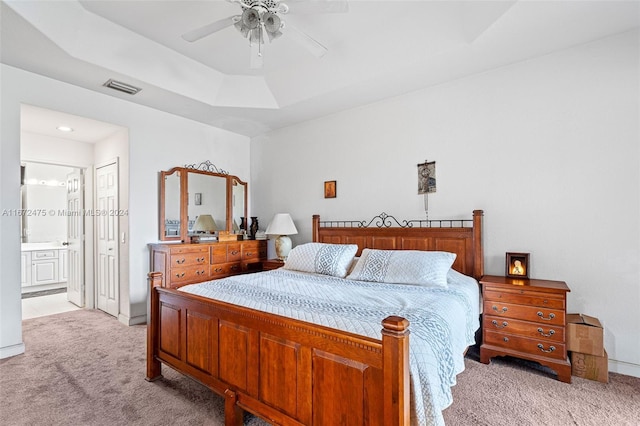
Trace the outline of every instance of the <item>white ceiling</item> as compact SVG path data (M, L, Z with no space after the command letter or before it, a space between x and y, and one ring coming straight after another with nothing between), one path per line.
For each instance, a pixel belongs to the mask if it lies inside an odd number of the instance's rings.
M477 1L348 1L348 12L326 13L327 5L347 3L339 0L289 0L290 13L283 18L286 24L306 33L328 48L328 53L319 59L287 36L285 25L282 37L265 46L263 69L255 70L249 67L250 51L248 43L232 26L193 43L186 42L180 36L191 30L239 12L240 6L223 0L189 1L74 1L1 1L1 62L13 66L249 136L255 136L275 129L541 55L637 28L640 24L640 3L636 1ZM141 93L131 96L101 86L111 78L142 88Z

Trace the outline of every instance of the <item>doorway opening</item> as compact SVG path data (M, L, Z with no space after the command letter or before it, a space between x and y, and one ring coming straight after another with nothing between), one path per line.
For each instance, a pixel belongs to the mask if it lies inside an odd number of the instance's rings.
M70 311L84 307L84 298L79 298L80 278L85 264L76 264L78 246L77 241L71 249L69 239L72 222L68 202L69 187L74 187L69 184L69 176L83 175L85 171L81 168L34 162L22 162L21 167L21 211L24 213L21 217L21 280L23 319ZM80 185L81 196L84 197L84 188Z
M22 224L23 247L31 249L31 258L23 253L23 280L32 279L27 292L32 293L44 291L40 297L25 297L22 305L45 304L45 298L51 299L51 305L40 309L48 313L56 310L62 310L79 308L100 309L121 320L119 301L123 277L128 278L128 271L120 271L120 254L129 252L120 246L129 243L125 237L128 232L128 217L109 218L107 225L98 211L101 199L95 198L103 191L98 185L103 176L100 171L105 165L114 164L114 174L108 176L109 182L115 182L115 187L110 189L113 197L108 198L111 212L120 208L128 212L128 128L50 109L23 104L21 108L21 161L23 165L23 186L26 194L42 192L44 188L56 188L57 192L64 193L64 198L56 198L52 205L49 197L38 196L36 202L24 197L26 212L36 212L47 219L28 217ZM106 224L112 238L111 245L104 248L101 232ZM103 248L109 252L107 274L99 254ZM35 176L36 172L43 169L56 170L57 176ZM53 280L46 285L39 281L33 282L36 272L39 278L46 277ZM40 258L48 255L48 265L42 267ZM50 253L36 253L41 248L50 249ZM50 243L49 247L35 247L41 243ZM23 307L23 320L30 316ZM66 294L46 294L65 290ZM38 257L38 265L34 266L34 257ZM105 289L108 297L105 304Z

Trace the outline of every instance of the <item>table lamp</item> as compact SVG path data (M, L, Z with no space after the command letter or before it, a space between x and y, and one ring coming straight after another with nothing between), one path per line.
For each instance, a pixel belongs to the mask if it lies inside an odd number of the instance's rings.
M275 241L276 258L285 261L292 247L292 243L288 235L298 234L298 232L292 220L291 216L287 213L277 213L274 217L266 229L265 234L270 235L278 235Z
M192 229L193 233L213 233L218 230L214 218L208 214L204 214L197 217Z

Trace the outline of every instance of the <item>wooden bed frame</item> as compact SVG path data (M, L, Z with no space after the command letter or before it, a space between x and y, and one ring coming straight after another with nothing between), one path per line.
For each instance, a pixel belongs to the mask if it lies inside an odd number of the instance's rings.
M248 411L274 424L283 425L409 425L410 408L409 375L409 324L406 319L394 316L381 320L383 339L379 340L202 297L162 287L162 273L149 273L150 288L150 316L148 327L146 379L152 381L161 377L162 363L202 383L225 398L225 425L243 425L243 412ZM483 272L482 211L476 209L471 220L397 222L394 218L383 213L369 222L341 221L321 222L319 216L313 215L313 242L358 244L359 252L364 248L450 251L457 254L454 269L479 279Z

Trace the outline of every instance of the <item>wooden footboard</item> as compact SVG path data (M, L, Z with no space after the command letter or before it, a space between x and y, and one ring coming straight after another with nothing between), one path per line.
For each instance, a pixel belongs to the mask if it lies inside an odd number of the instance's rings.
M378 340L173 290L161 287L162 274L155 272L149 274L150 286L150 314L147 349L147 381L161 377L161 362L192 377L225 397L225 425L242 425L243 411L249 411L276 425L409 425L409 322L405 319L393 316L382 320L382 339Z

